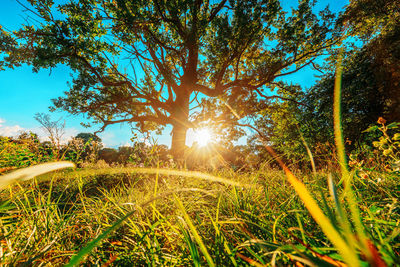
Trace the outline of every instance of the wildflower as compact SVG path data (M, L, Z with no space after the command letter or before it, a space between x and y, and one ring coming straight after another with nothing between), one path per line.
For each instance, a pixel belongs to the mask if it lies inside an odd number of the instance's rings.
M383 125L387 122L386 121L383 117L379 117L377 123Z

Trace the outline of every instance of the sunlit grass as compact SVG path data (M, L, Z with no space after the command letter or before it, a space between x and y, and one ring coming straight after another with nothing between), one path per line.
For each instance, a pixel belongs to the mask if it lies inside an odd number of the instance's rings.
M124 173L139 174L154 174L172 176L179 176L204 180L211 182L223 183L235 186L244 187L249 186L244 183L240 183L234 180L221 177L202 172L194 171L177 170L173 169L149 168L138 168L122 167L120 168L113 168L91 169L85 169L74 172L69 174L68 176L86 176L107 175L120 174Z
M71 170L59 173L47 173L61 168L74 167L70 162L48 163L15 171L0 177L0 214L0 261L6 265L60 265L75 266L84 263L88 265L155 266L205 266L289 266L384 266L400 264L400 212L398 174L377 172L380 183L360 179L347 165L340 122L340 81L341 69L338 68L335 89L334 115L335 123L335 138L341 172L328 174L318 173L314 167L312 176L289 169L270 147L265 146L284 171L262 167L242 174L223 168L212 173L160 168L136 168L124 167Z
M1 261L13 265L21 262L64 264L80 251L83 257L79 258L88 264L111 262L116 265L208 265L213 263L218 266L251 264L260 266L269 264L288 265L298 262L327 262L320 255L339 262L344 260L330 244L324 233L318 229L291 185L287 183L283 171L263 169L250 173L239 174L228 171L219 172L216 176L248 186L234 186L226 183L177 175L131 172L120 173L118 168L104 173L91 171L91 175L85 174L85 170L49 175L37 183L28 181L21 186L15 185L8 190L2 191L2 225L1 230L3 235ZM400 218L396 210L399 204L381 197L389 193L396 197L396 181L388 178L382 185L387 192L382 192L379 187L367 184L368 191L361 191L361 197L367 197L367 202L362 204L366 223L372 224L371 233L387 251L390 246L394 255L400 248L396 247L399 234L395 226ZM320 205L329 198L325 175L302 176L302 182ZM320 206L331 221L334 213L334 205ZM380 213L369 210L368 206L384 207Z

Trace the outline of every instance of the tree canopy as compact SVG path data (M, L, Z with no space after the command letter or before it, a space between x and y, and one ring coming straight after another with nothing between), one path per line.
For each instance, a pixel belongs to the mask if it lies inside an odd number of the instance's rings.
M379 117L385 118L388 123L400 121L400 6L397 0L374 1L364 0L350 2L345 11L339 19L338 24L347 25L347 33L354 38L349 41L362 39L362 45L348 46L343 63L342 86L342 125L347 146L350 151L355 151L365 144L370 144L369 134L362 133L370 126L376 124ZM296 105L292 102L287 102L276 103L265 110L262 117L258 118L256 124L257 128L267 136L278 152L285 154L284 158L294 161L300 160L305 161L306 149L302 137L312 149L317 161L324 161L323 154L327 154L334 142L333 123L333 91L335 80L334 69L337 63L332 61L331 67L332 71L325 74L315 85L308 89L296 90L292 98L305 105ZM337 55L334 51L332 58Z
M100 138L97 136L91 133L83 133L83 132L78 134L74 137L77 138L82 139L84 143L87 143L93 141L100 143L102 142L101 138Z
M158 130L165 125L172 124L172 151L181 156L185 143L187 128L196 127L196 115L203 114L201 120L213 120L216 115L237 120L255 112L254 104L261 95L274 100L267 90L275 90L277 78L290 74L308 65L315 64L314 59L340 40L339 30L335 26L335 16L327 9L317 13L313 12L314 1L302 0L291 11L283 10L278 0L256 0L252 1L232 0L209 1L205 0L139 0L135 1L111 0L84 0L55 3L47 0L30 0L31 7L25 7L36 16L14 33L1 29L0 48L4 55L0 63L0 68L13 68L25 63L31 65L34 71L44 68L52 68L59 64L65 64L70 67L74 77L69 90L64 95L54 100L54 107L63 109L73 114L83 113L95 123L101 123L101 131L111 124L127 122L143 131ZM205 115L200 111L210 104L228 106L219 113ZM232 108L236 115L232 116Z

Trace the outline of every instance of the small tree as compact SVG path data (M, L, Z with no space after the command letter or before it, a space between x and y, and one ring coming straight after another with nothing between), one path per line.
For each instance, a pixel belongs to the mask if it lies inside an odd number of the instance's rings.
M62 138L65 133L65 121L62 120L62 118L53 121L50 115L43 113L36 113L34 117L35 120L39 122L43 129L45 133L47 133L48 137L50 141L53 146L53 155L58 159L60 155Z

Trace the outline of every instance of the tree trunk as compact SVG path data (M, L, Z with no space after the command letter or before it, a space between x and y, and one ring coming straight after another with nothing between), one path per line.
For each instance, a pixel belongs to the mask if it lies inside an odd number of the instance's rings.
M176 160L182 160L185 152L186 134L189 127L189 105L190 93L186 92L181 92L181 94L178 94L174 104L175 105L174 110L171 117L174 121L173 123L172 136L171 151Z
M184 156L186 139L187 127L182 124L177 124L173 126L172 134L172 138L171 151L175 159L180 160L182 160Z

